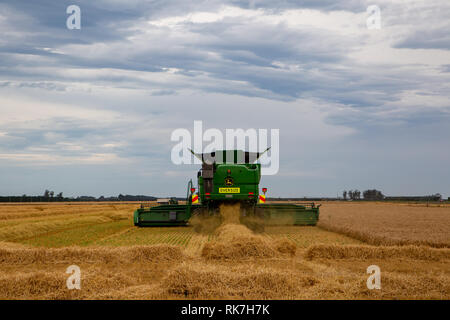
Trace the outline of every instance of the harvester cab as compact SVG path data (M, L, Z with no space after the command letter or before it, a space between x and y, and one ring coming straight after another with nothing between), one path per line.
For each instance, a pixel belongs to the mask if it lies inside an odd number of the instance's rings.
M154 206L142 206L134 212L134 225L139 226L154 226L187 225L192 215L210 215L219 214L219 206L224 203L239 203L242 210L242 216L254 216L262 219L268 223L273 224L316 225L319 215L319 207L313 203L293 204L280 203L276 204L266 204L266 196L267 188L263 188L263 194L259 194L259 185L261 178L261 163L255 163L269 148L262 152L248 152L240 150L221 150L208 153L195 153L191 150L192 154L203 163L197 174L197 189L193 185L192 180L188 182L186 204L169 204Z

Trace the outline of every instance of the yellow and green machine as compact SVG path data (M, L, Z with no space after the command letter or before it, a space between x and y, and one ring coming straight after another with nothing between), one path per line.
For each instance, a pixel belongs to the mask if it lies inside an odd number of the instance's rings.
M193 185L192 180L188 182L185 205L176 203L153 206L147 206L143 204L134 213L134 224L139 227L150 226L178 226L187 225L191 217L195 215L214 215L219 213L219 206L223 203L240 203L242 217L256 217L273 224L316 225L319 218L319 207L312 203L291 204L285 203L279 203L265 204L267 188L262 188L262 193L259 193L259 185L261 178L261 164L256 162L263 153L269 150L262 152L247 152L239 150L224 150L207 153L195 153L191 151L197 158L201 160L202 166L197 175L198 181L197 189Z

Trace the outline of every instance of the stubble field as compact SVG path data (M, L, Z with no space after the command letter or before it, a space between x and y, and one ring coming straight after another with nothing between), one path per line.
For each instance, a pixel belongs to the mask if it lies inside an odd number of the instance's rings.
M450 208L409 204L328 202L321 207L321 219L317 227L284 226L270 226L261 234L255 234L235 221L228 221L212 234L197 234L192 227L137 228L132 225L132 213L139 203L0 204L0 299L223 299L450 299ZM81 290L67 290L65 268L75 264L81 268ZM369 290L366 285L367 276L366 270L369 265L378 265L381 270L382 290Z

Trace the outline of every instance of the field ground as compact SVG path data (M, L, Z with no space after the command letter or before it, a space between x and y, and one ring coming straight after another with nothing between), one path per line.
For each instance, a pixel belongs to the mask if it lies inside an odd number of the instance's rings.
M205 235L195 233L192 227L140 228L133 227L131 216L138 203L34 204L19 205L11 204L0 204L0 298L7 299L77 298L164 299L204 298L293 299L407 299L450 299L450 207L428 207L410 204L323 202L319 227L277 226L266 227L265 232L259 235L243 234L232 235L225 248L216 234ZM67 290L65 284L67 277L66 268L73 264L80 266L82 273L82 290ZM382 290L370 290L366 288L367 267L374 264L380 266L382 273ZM207 247L214 252L223 252L223 258L205 251ZM239 257L233 256L229 252L243 254Z

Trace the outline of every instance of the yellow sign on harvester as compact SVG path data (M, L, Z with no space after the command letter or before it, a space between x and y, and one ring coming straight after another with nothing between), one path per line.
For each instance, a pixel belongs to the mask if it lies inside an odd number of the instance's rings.
M264 195L259 195L259 203L261 204L265 204L266 200L266 196Z
M240 188L238 187L239 188L234 187L236 188L219 188L219 193L240 193Z

